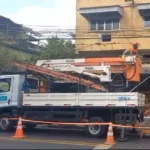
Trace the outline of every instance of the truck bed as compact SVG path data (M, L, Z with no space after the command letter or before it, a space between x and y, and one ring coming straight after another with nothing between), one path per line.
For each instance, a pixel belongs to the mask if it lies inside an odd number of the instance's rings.
M125 92L120 92L122 93L33 93L23 94L23 105L26 106L81 106L88 107L86 106L101 107L111 106L114 107L126 107L124 106L130 107L134 107L138 106L139 107L143 107L145 104L145 95L139 93L129 92L123 93Z

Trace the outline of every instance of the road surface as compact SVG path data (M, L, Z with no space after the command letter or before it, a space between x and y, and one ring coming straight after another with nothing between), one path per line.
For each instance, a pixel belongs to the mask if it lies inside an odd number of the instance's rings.
M69 129L71 130L61 129L36 129L30 130L24 129L24 135L27 137L20 139L16 139L12 138L15 132L16 131L8 132L0 132L0 149L10 149L8 148L15 149L93 149L98 146L104 147L106 150L108 146L102 144L105 142L105 139L96 139L90 138L85 136L85 133L81 130L75 130Z
M65 129L59 128L55 129L45 128L43 129L39 128L38 128L30 130L24 129L24 135L27 137L20 139L13 139L12 136L14 136L15 130L11 132L0 132L0 149L130 149L134 148L139 149L149 149L150 145L150 136L146 136L141 139L139 134L135 134L127 133L128 138L128 142L118 142L119 134L115 134L115 140L116 144L112 146L112 145L108 146L104 145L106 138L92 138L88 137L82 129ZM150 118L146 118L146 120L145 124L148 125L150 124Z

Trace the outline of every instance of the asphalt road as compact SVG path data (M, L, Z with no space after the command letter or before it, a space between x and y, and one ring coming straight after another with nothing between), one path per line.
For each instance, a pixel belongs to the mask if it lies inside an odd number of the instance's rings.
M71 130L61 129L36 129L30 130L24 129L24 135L27 137L20 139L15 139L11 137L14 135L15 131L11 132L0 132L0 149L10 149L8 148L15 149L93 149L98 146L105 147L106 147L107 150L107 146L103 145L104 141L105 143L105 139L96 139L90 138L85 136L85 133L81 130L75 130L69 129Z
M112 146L108 146L104 145L104 143L106 139L104 138L99 139L91 138L87 137L83 131L81 130L77 130L67 129L69 130L63 129L38 129L28 130L24 129L24 133L26 137L21 139L15 139L11 137L13 136L15 131L11 132L0 132L0 149L50 149L130 149L134 148L139 149L148 149L150 146L150 137L145 137L141 139L139 135L135 134L127 134L128 136L128 141L126 142L118 142L118 135L115 136L116 145Z
M127 135L128 141L126 142L118 142L116 139L117 143L116 141L116 145L113 146L109 149L149 149L150 147L150 135L148 134L144 135L141 139L140 136L140 129L136 129L137 133L138 132L137 134L132 134L134 133L127 132L126 137ZM150 117L146 117L144 122L141 125L141 126L150 127ZM129 131L131 131L130 129Z
M130 135L132 136L128 136L128 141L126 142L116 142L118 143L110 148L111 149L150 149L150 135L148 138L148 136L141 139L140 139L139 135Z
M73 129L64 129L60 128L54 129L44 128L46 129L36 128L38 129L34 129L30 130L24 129L24 135L27 137L20 139L15 139L11 137L14 136L15 130L11 132L0 132L0 149L130 149L134 148L139 149L149 149L150 145L150 136L146 136L141 139L139 134L132 134L128 132L127 134L128 140L127 142L118 142L119 134L115 134L115 138L116 144L113 146L108 146L104 145L106 138L99 138L101 139L95 138L91 138L87 136L83 130ZM150 122L150 118L149 118L147 119L146 120L146 124L147 126Z

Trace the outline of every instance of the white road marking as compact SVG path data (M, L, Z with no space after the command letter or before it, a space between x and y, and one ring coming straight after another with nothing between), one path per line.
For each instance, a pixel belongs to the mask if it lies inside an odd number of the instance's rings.
M99 145L94 148L95 149L108 149L112 147L112 145L108 145L104 146L103 145Z

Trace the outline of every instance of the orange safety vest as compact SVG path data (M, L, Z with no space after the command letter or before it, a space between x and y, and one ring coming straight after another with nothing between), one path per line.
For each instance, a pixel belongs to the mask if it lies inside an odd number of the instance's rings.
M131 53L132 52L136 52L137 49L134 49L133 47L129 49Z

